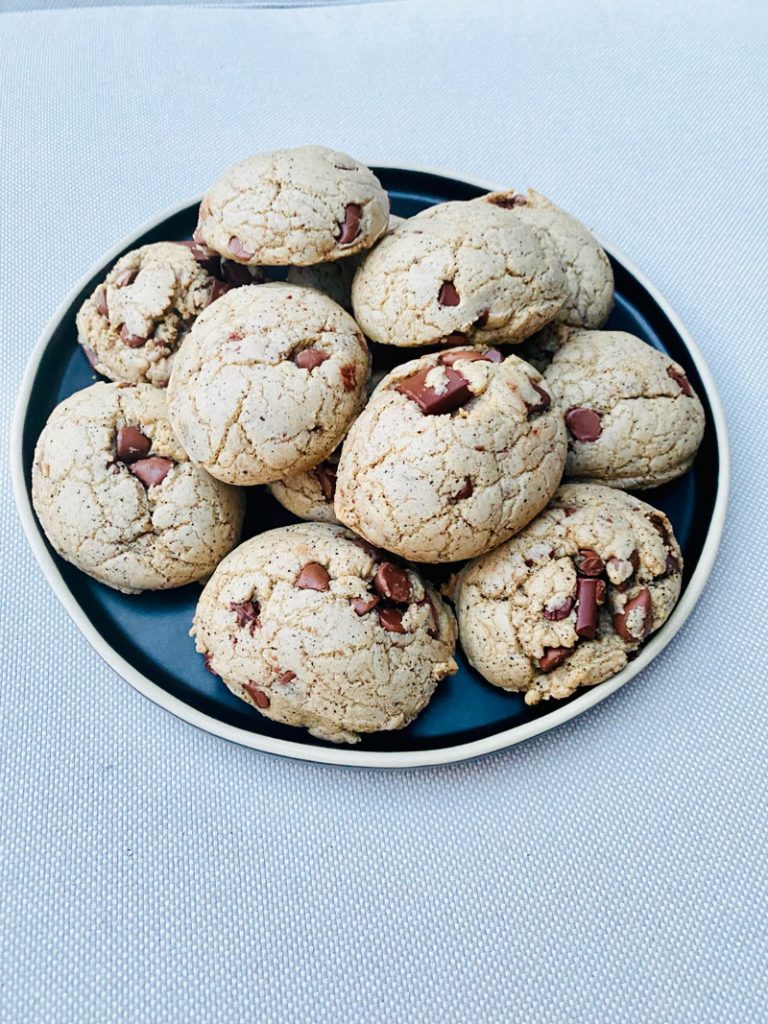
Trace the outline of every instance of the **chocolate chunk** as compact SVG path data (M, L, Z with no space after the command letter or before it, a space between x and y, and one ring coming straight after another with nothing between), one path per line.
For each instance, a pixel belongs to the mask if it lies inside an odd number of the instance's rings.
M539 662L539 666L540 670L547 673L555 669L564 663L564 662L572 652L572 648L563 647L544 648L544 653Z
M218 674L213 667L212 660L212 656L210 652L204 652L203 657L204 665L205 669L213 675L218 675Z
M385 556L383 551L361 538L356 537L351 539L350 537L351 543L363 550L374 562L380 562Z
M443 337L435 339L434 344L452 344L454 345L466 342L466 336L460 332L453 332Z
M642 641L650 632L653 619L652 601L649 591L644 588L633 598L626 602L622 611L613 615L613 624L616 631L626 642L635 643Z
M125 324L123 324L120 330L120 336L126 346L130 348L140 348L145 346L148 339L133 335L130 332Z
M344 221L338 224L339 232L336 236L339 245L346 245L351 243L360 234L360 224L362 216L362 207L358 204L354 203L346 204L344 216Z
M257 687L255 681L251 680L242 686L259 709L265 709L269 707L271 702L269 696L263 691Z
M601 579L595 579L596 586L595 593L597 604L602 605L605 601L607 589L607 586L605 581Z
M577 440L583 442L593 442L602 434L601 416L592 409L574 407L568 410L565 415L565 423L570 434Z
M98 313L104 317L108 317L109 313L106 290L106 286L102 286L99 290L96 300L96 308Z
M117 459L126 464L132 463L147 456L151 449L151 440L136 426L125 426L118 431L116 441L116 451Z
M670 547L672 542L671 536L665 520L660 514L652 514L647 517L656 530L666 547Z
M551 621L561 621L569 615L574 605L574 599L569 596L552 605L550 604L544 606L543 613L544 618Z
M577 572L580 576L591 577L595 577L601 575L604 570L604 564L602 559L593 549L580 549L578 555L575 559L575 563Z
M203 244L193 240L183 240L178 243L188 248L194 258L206 272L212 275L218 275L220 270L221 260L218 254Z
M235 257L238 257L243 260L248 260L252 259L254 254L245 248L241 241L237 237L233 236L229 240L227 248L231 255Z
M666 557L665 576L675 575L681 571L679 562L675 555L671 552L668 552Z
M525 402L528 418L537 413L547 410L551 404L551 397L548 392L535 381L529 378L529 384L535 390L539 396L539 400L534 403Z
M505 209L510 209L516 207L527 205L528 201L525 196L518 194L507 194L494 197L487 200L493 204Z
M483 309L478 315L473 324L474 327L479 328L483 328L487 323L489 316L489 309Z
M474 488L472 478L466 475L464 484L459 491L458 491L448 500L452 503L469 498L473 494Z
M438 296L438 302L441 306L452 307L459 305L460 301L459 295L454 285L451 281L444 281L440 288Z
M669 366L666 371L668 376L678 384L683 394L689 397L693 397L693 391L685 374L678 372L673 366Z
M248 626L252 635L255 629L261 627L260 614L260 605L258 601L253 600L241 603L230 602L229 609L235 613L237 618L237 625L242 628Z
M279 673L277 677L277 682L282 685L286 685L294 679L296 678L296 673L290 670L286 670Z
M326 461L314 468L313 472L319 483L325 500L331 502L334 498L337 476L335 467Z
M146 489L161 484L169 471L176 463L172 459L154 456L149 458L144 458L132 463L128 467L131 473L140 480Z
M355 389L356 385L356 370L354 365L349 364L341 366L340 371L344 388L347 391L351 391Z
M398 609L386 607L380 607L378 610L378 616L380 624L386 631L395 633L404 634L407 632L402 624L402 612Z
M398 391L415 401L426 415L435 415L449 413L464 405L472 396L466 378L458 371L446 367L444 371L447 382L446 388L439 393L426 384L426 379L432 368L424 369L401 381L397 386Z
M131 285L137 276L139 272L138 268L132 268L124 271L118 275L114 282L116 288L121 288Z
M295 586L300 589L309 589L317 591L328 591L330 577L324 566L316 562L310 562L304 566L296 580Z
M317 348L305 348L294 354L293 359L294 363L300 368L311 371L320 365L329 358L328 354Z
M378 594L397 603L408 604L412 594L410 581L406 572L398 566L391 562L385 561L379 566L373 581L374 588Z
M210 305L230 290L232 286L229 284L216 278L212 278L207 304Z
M233 287L239 287L254 284L262 283L264 279L264 274L261 268L242 264L228 259L222 259L219 272L223 282Z
M369 596L357 598L352 600L352 608L359 617L371 611L379 602L379 597L375 595L369 595Z
M598 603L597 598L598 583L603 583L603 591L605 586L604 581L593 579L577 578L577 614L575 630L579 637L590 639L594 639L596 632Z
M497 349L490 349L485 352L471 349L463 349L461 350L449 351L440 356L438 362L444 366L453 366L458 360L467 361L486 361L499 364L502 360L502 354Z

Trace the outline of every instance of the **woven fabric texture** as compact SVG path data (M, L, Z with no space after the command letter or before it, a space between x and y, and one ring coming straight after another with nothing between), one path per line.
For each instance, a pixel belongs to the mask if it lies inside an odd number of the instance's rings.
M264 148L318 141L375 161L429 164L543 191L629 254L669 298L699 343L721 390L733 439L734 481L724 542L708 588L686 627L650 669L608 701L556 732L482 761L438 769L387 774L286 762L228 744L185 725L142 698L98 661L48 589L21 535L8 483L8 429L3 429L0 584L0 1020L5 1024L161 1022L525 1024L751 1024L768 1018L766 823L766 636L768 404L766 42L768 10L763 2L628 2L410 1L291 10L148 7L13 12L0 6L0 411L8 426L23 368L37 336L72 284L98 256L151 215L205 188L228 163Z

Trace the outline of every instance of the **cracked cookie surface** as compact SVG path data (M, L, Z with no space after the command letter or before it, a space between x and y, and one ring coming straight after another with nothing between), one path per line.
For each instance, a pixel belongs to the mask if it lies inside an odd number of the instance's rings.
M608 319L613 305L614 287L613 272L607 255L591 233L582 223L533 190L529 188L525 194L515 191L495 192L472 201L477 203L494 205L528 224L535 230L548 236L554 245L565 273L565 302L554 319L570 325L591 328L601 327Z
M99 383L75 393L55 408L38 440L33 464L32 492L35 511L50 542L61 556L102 583L127 593L175 587L207 578L239 539L244 509L243 493L216 480L190 462L168 423L165 393L151 386Z
M119 259L104 281L83 304L77 315L78 339L95 370L112 380L166 386L175 352L195 319L217 295L214 279L194 257L189 247L176 242L162 242L148 245L129 252Z
M513 539L467 565L459 574L454 591L462 645L472 665L491 683L507 690L524 692L528 705L544 699L569 697L578 687L596 685L623 669L631 653L665 622L678 599L681 585L682 557L667 516L636 497L618 490L590 484L562 485L549 507Z
M314 736L334 742L356 743L362 733L404 728L426 705L440 680L458 669L454 660L456 626L453 614L434 589L409 567L398 565L344 529L326 524L308 523L268 531L242 544L222 562L201 594L191 633L210 670L220 676L230 690L270 719L308 729Z
M560 482L566 454L565 427L539 373L513 355L503 359L498 350L458 348L425 356L397 367L382 380L344 441L338 471L335 504L336 517L371 542L417 562L447 562L475 556L508 538L523 526L546 504Z
M655 487L681 476L690 468L703 436L705 424L704 408L688 381L683 367L635 336L624 332L572 330L560 329L545 376L562 409L569 435L566 475L574 479L591 480L631 490Z
M318 146L304 146L264 153L244 160L229 169L207 192L201 204L196 239L222 255L241 263L285 266L315 264L339 259L369 248L386 231L389 214L389 198L379 181L368 167L348 155Z
M176 360L168 391L170 419L189 456L217 478L230 483L249 485L274 481L317 465L333 452L362 405L369 368L368 347L354 320L326 296L312 289L280 283L241 287L226 294L198 318Z
M434 344L445 340L483 344L520 342L552 320L562 308L566 297L565 276L557 251L549 236L493 204L455 201L433 206L410 218L385 238L366 256L352 283L352 299L355 317L368 337L384 344L407 347Z

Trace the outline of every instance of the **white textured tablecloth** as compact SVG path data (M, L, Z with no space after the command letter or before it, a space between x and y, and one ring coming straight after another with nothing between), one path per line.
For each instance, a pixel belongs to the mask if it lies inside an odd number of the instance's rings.
M430 163L544 191L631 255L670 299L699 342L720 386L732 433L735 476L725 541L708 589L681 635L643 675L604 704L554 733L481 762L394 775L330 769L269 758L199 733L143 699L98 661L52 596L21 537L7 483L7 431L3 431L0 748L0 1020L4 1022L362 1022L378 1024L757 1022L766 1020L766 687L768 238L766 7L763 2L447 2L443 0L297 10L104 9L0 15L0 403L8 424L24 363L39 331L71 285L102 252L156 211L201 191L229 162L263 148L318 140L374 161Z

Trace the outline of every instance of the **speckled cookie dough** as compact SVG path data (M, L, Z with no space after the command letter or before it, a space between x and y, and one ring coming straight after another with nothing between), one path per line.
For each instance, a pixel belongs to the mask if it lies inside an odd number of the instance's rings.
M342 258L371 247L386 230L389 216L389 197L371 170L348 155L318 146L306 146L264 153L244 160L229 169L209 190L202 201L195 238L222 255L240 263L287 266L317 264Z
M348 312L352 311L351 289L355 272L360 265L364 254L359 254L330 262L301 267L296 266L289 269L287 276L289 282L314 288L326 294ZM405 220L390 213L387 234L392 231Z
M524 194L516 191L494 192L473 202L493 205L528 223L533 229L550 236L565 272L565 303L554 319L571 325L592 328L600 327L607 321L613 305L614 287L613 272L606 253L584 225L531 188Z
M337 469L340 453L339 448L325 460L313 468L289 476L282 480L269 484L269 489L276 500L288 510L300 518L306 520L338 524L334 507Z
M94 368L111 380L167 386L174 354L196 317L225 290L194 257L189 247L181 243L163 242L148 245L132 251L119 259L105 280L83 304L77 315L78 340Z
M216 481L190 462L168 424L165 393L148 385L98 383L71 396L55 408L38 440L33 464L32 489L34 508L50 543L62 557L102 583L127 593L170 588L207 578L239 539L244 509L242 492Z
M544 377L562 408L569 436L566 474L572 478L590 480L627 489L653 488L678 477L689 469L703 437L705 422L704 410L679 364L633 335L616 331L565 330Z
M513 539L467 565L459 575L454 593L462 646L472 665L491 683L507 690L524 692L526 704L536 704L543 699L569 697L578 687L594 685L618 673L641 643L666 621L680 594L682 557L667 516L625 492L589 484L574 484L561 487L550 506Z
M220 564L200 598L191 633L210 670L220 676L230 690L270 719L308 729L314 736L334 742L356 743L362 733L399 729L409 724L426 706L440 680L458 670L454 658L456 627L453 615L436 592L411 569L397 564L344 529L314 522L273 530L247 541Z
M354 320L327 297L314 290L280 282L233 289L199 317L177 356L168 392L170 420L189 456L214 476L229 483L248 485L274 481L317 465L333 452L362 405L369 368L368 347Z
M353 281L352 300L356 319L368 337L385 344L407 347L440 343L517 343L542 327L560 312L566 299L565 276L557 251L549 236L493 204L457 201L436 205L411 218L386 237L366 256Z
M546 504L560 482L566 454L565 430L559 410L554 405L539 373L513 355L503 360L498 350L458 348L412 360L394 369L378 386L344 442L338 470L335 506L337 518L372 542L417 562L447 562L472 557L498 544L523 527Z

